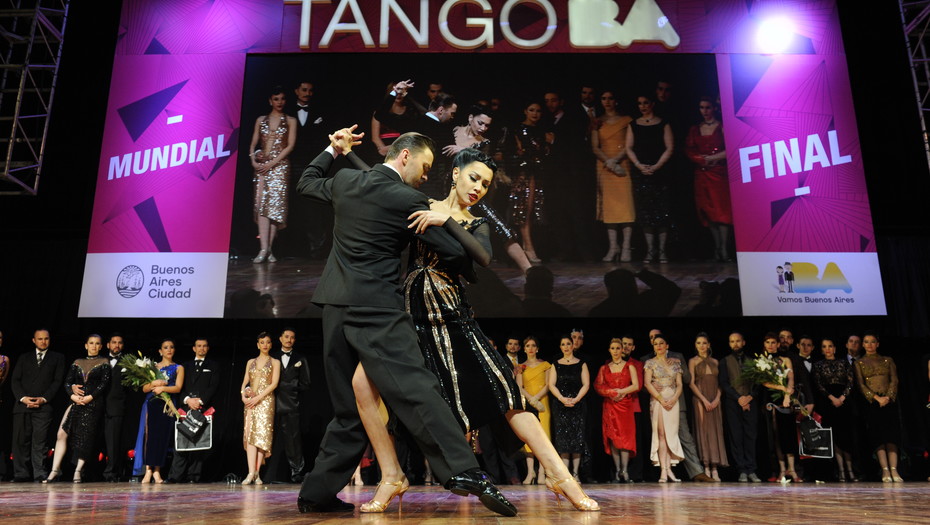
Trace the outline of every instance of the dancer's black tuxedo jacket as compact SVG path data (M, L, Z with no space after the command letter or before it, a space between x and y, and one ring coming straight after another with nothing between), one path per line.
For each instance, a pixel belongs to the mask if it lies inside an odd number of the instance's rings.
M351 383L357 364L361 361L367 373L400 420L410 431L441 481L478 466L473 453L461 437L461 431L440 393L437 379L425 366L411 318L404 310L404 298L400 283L400 255L414 235L407 218L413 211L429 209L427 198L415 189L406 185L395 170L380 164L367 171L343 168L330 178L325 177L335 159L325 150L308 165L297 185L300 194L331 205L335 214L333 247L312 299L323 308L324 363L335 416L328 426L312 471L305 477L299 496L306 501L328 503L348 482L363 454L368 441L359 418ZM461 244L442 227L431 227L419 236L452 270L473 276L471 261Z
M333 234L334 245L312 299L317 305L369 306L404 309L403 291L400 285L400 255L413 237L407 218L413 211L430 209L427 197L415 189L403 183L398 172L380 163L370 170L342 169L330 178L324 177L334 160L331 154L324 151L307 166L297 186L298 193L333 206L336 218ZM450 268L457 268L468 280L474 280L473 267L461 244L442 228L429 228L420 236Z

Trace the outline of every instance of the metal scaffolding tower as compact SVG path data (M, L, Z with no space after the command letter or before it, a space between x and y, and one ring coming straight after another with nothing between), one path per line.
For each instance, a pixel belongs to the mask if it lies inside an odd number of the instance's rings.
M69 0L1 0L4 4L0 9L0 43L5 42L7 46L0 45L0 141L3 156L0 160L0 195L37 195L50 117L67 15Z
M928 98L930 98L930 56L927 49L928 30L930 30L930 1L913 1L899 0L902 22L907 45L912 75L919 112L922 136L928 163L930 167L930 140L928 140L927 115L930 110L928 106Z

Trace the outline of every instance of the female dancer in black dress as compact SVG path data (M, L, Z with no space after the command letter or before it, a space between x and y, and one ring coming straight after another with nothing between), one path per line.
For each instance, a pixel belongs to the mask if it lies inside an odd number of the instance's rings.
M850 395L855 384L852 366L845 358L836 359L836 348L832 339L826 338L822 340L822 352L825 358L813 365L813 377L820 399L817 403L818 411L822 414L824 426L831 426L838 472L838 481L850 481L855 481L851 451L853 450L853 431Z
M587 409L585 396L590 389L590 375L586 364L574 356L574 345L570 335L561 336L560 346L563 356L550 368L548 381L550 394L556 398L556 402L552 403L552 433L555 446L567 468L570 464L577 480L581 457L587 453L585 430Z
M633 173L634 192L637 222L642 224L645 237L647 252L643 262L650 263L657 258L660 263L668 262L665 246L670 224L669 175L663 168L672 156L674 144L670 125L654 113L654 101L650 96L642 95L637 98L637 103L641 116L633 121L627 129L626 148L627 154L635 169ZM658 236L658 252L654 244Z
M494 349L475 321L456 273L450 272L427 246L415 240L411 245L411 261L404 286L407 308L413 319L426 365L438 376L442 393L462 427L463 433L487 424L499 429L506 421L521 440L529 444L549 474L546 486L557 495L565 496L579 510L599 510L597 503L583 492L580 485L570 475L534 415L526 410L510 363ZM430 227L442 226L459 240L477 263L487 265L490 261L487 223L483 219L472 217L467 208L483 198L492 181L495 163L480 151L469 148L457 154L453 161L452 186L447 199L431 202L431 210L413 213L411 227L419 233ZM360 415L382 471L382 479L373 499L359 508L363 512L383 512L393 497L402 496L409 486L397 458L392 441L378 413L378 392L359 365L353 380ZM469 381L459 381L458 377L468 377Z
M103 397L110 382L111 368L108 359L99 355L102 345L101 335L91 334L87 339L85 345L87 356L74 361L69 370L65 382L65 389L71 400L72 404L67 408L58 431L51 473L45 483L55 481L61 474L61 464L70 443L76 463L73 482L81 483L84 463L96 453L96 433L103 406Z

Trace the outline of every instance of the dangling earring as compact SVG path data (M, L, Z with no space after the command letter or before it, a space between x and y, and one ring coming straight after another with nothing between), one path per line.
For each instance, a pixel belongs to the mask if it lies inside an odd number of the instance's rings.
M451 184L451 188L455 188L456 187L456 183L455 179L453 179Z

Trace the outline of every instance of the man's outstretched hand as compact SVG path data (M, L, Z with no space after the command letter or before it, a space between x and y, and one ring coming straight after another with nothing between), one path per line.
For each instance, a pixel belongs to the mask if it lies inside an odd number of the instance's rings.
M348 128L343 128L329 135L329 139L334 150L339 155L343 155L347 154L351 151L352 147L361 144L361 140L364 136L364 133L357 134L353 132L359 126L356 124Z

